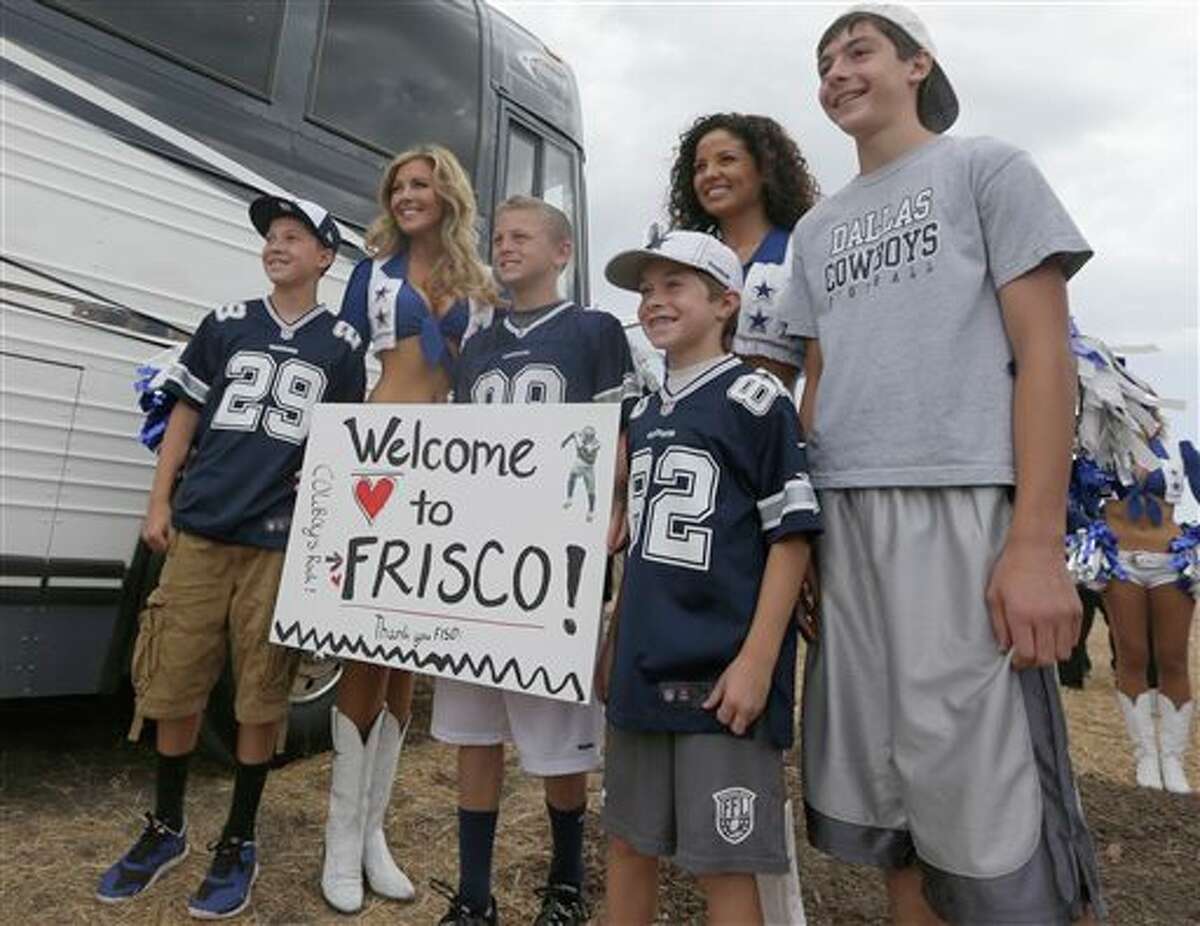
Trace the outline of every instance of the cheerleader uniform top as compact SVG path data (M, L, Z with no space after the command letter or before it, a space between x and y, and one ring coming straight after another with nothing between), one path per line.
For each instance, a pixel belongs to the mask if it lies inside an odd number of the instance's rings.
M743 266L743 286L741 304L733 345L734 353L761 356L801 369L803 365L803 343L801 338L787 332L780 314L790 282L792 267L791 231L774 225L764 237L749 260Z
M1117 498L1126 501L1129 516L1136 521L1145 515L1154 526L1161 526L1163 519L1162 503L1175 506L1183 499L1184 468L1169 458L1158 442L1154 440L1152 447L1160 456L1160 466L1151 470L1130 484L1122 484L1118 481L1114 487Z
M373 355L391 349L407 337L419 337L422 355L431 366L441 366L452 376L454 355L447 344L460 345L466 336L471 318L470 303L464 299L456 300L440 317L436 316L421 293L407 281L408 258L406 254L398 253L385 258L364 258L355 266L344 294L340 313L363 337Z

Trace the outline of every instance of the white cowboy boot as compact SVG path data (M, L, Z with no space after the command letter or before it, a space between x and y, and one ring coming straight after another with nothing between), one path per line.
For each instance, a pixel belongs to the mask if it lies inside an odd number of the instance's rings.
M1124 717L1128 735L1133 744L1136 764L1136 778L1138 786L1161 790L1163 785L1152 711L1155 695L1153 691L1147 690L1132 701L1128 696L1118 691L1116 695Z
M397 719L385 707L381 714L382 722L379 726L378 744L367 785L366 818L362 860L368 884L376 893L392 899L409 900L415 896L414 886L406 874L395 862L387 846L384 830L384 822L392 791L400 754L409 724L401 728Z
M1159 693L1158 698L1160 725L1161 768L1163 780L1166 790L1178 794L1190 794L1191 790L1185 774L1183 760L1188 745L1191 723L1194 711L1194 701L1189 700L1176 709L1170 699Z
M337 910L346 913L358 912L363 902L363 845L366 820L367 786L377 749L384 711L375 719L365 744L355 723L333 707L330 712L334 754L331 773L329 810L325 830L324 860L321 881L322 892L327 902Z

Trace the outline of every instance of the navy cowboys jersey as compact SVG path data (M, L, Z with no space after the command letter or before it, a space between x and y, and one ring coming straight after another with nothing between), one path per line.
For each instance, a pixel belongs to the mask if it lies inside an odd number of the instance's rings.
M177 363L168 371L164 388L201 411L192 453L173 501L173 523L179 529L223 541L278 550L286 547L295 495L294 478L300 467L313 407L319 402L361 402L365 388L363 340L353 327L318 305L292 324L278 317L268 298L225 306L205 316Z
M497 320L488 328L475 334L467 341L457 364L454 386L456 403L540 403L627 402L639 395L630 348L621 324L615 317L603 311L587 310L565 301L526 327L515 326L507 313L497 313Z
M641 400L632 411L628 428L629 477L628 492L629 541L613 672L609 687L608 718L618 728L638 731L727 732L712 712L699 708L713 684L737 655L753 620L770 544L788 535L820 531L819 505L809 480L796 410L779 380L729 355L674 394L665 387ZM764 717L773 743L784 749L792 744L796 631L790 620L775 669Z

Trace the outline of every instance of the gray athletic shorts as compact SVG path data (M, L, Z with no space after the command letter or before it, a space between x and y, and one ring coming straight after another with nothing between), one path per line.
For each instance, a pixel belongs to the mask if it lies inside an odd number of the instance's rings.
M890 867L918 864L924 869L927 897L940 917L955 923L1054 923L1078 917L1086 904L1103 916L1094 848L1082 812L1067 751L1067 736L1053 667L1015 672L994 639L984 596L991 569L1002 548L1012 513L1007 489L1000 487L832 490L821 493L824 528L820 551L822 618L819 642L807 650L802 749L808 833L813 846L848 861Z
M603 827L646 856L671 857L677 865L695 874L737 873L782 873L790 870L785 834L785 793L782 752L765 737L765 724L756 725L761 730L752 737L737 738L731 735L631 732L609 726L606 734Z

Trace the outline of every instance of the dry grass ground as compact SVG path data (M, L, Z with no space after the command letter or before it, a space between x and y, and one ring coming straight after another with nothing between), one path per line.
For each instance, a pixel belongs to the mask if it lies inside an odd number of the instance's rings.
M149 747L124 743L122 727L127 718L120 702L93 699L31 705L7 703L0 712L0 914L6 924L167 924L187 921L184 898L200 881L208 859L203 844L218 835L232 786L227 770L201 759L193 764L189 795L193 855L134 904L105 908L92 898L97 876L139 832L139 815L152 801L153 755ZM317 883L329 757L325 755L293 763L270 777L260 824L262 871L251 908L239 922L283 923L435 923L445 905L427 886L430 876L455 882L454 753L427 738L428 688L405 755L389 825L390 838L419 888L418 900L403 906L371 898L357 918L335 915L323 904ZM1076 772L1080 776L1084 806L1095 835L1114 922L1122 924L1200 924L1200 800L1138 790L1132 786L1132 765L1114 702L1103 623L1098 623L1088 644L1095 667L1084 691L1064 691ZM542 881L548 843L540 784L523 778L510 766L496 856L495 887L505 923L530 922L535 908L532 889ZM875 923L883 920L884 903L877 877L868 870L837 864L807 848L801 839L802 880L811 923ZM664 867L660 894L663 922L700 922L702 906L690 878ZM600 897L603 877L603 840L593 813L588 820L587 863L590 893ZM1200 744L1193 743L1189 759L1190 780L1200 786ZM1192 676L1200 680L1200 625L1194 625ZM791 768L794 795L800 786Z

